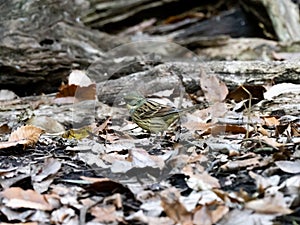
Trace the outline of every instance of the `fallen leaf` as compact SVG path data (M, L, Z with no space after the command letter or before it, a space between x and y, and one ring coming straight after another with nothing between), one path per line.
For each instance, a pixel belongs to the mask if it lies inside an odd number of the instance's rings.
M224 101L228 93L228 91L227 87L225 83L221 81L215 76L203 74L200 78L200 85L208 102L213 103L220 102Z
M275 215L265 214L259 213L255 213L251 210L246 209L242 210L238 209L233 209L217 224L224 225L239 225L243 224L250 225L256 225L260 224L267 225L272 225L274 224L272 220L277 216Z
M228 206L219 204L220 205L215 206L214 204L213 207L214 205L214 210L211 211L211 213L213 224L215 224L220 220L229 212L229 208Z
M44 195L42 195L32 190L24 190L18 187L13 187L5 190L0 193L5 199L4 202L5 202L5 206L13 208L27 208L40 210L44 210L48 211L53 209L52 205L48 202Z
M1 135L10 133L11 132L11 128L5 123L1 124L0 125L0 133Z
M43 132L43 130L34 126L30 125L26 125L26 126L19 127L16 131L12 132L10 136L8 141L11 142L18 142L22 143L22 141L25 146L31 146L35 144L38 141L39 137Z
M119 193L115 193L117 194L114 194L105 198L103 201L104 204L106 205L111 204L115 206L117 210L118 209L121 209L123 207L122 198L121 194Z
M221 169L226 171L229 170L236 170L247 167L251 166L255 166L260 164L259 159L262 158L258 156L258 157L242 160L230 161L220 167Z
M64 206L65 207L58 208L60 209L54 210L51 214L51 222L55 224L77 224L76 221L78 221L78 218L75 217L78 217L75 212L74 209L70 208L68 208ZM75 218L75 222L74 220Z
M65 130L63 125L58 122L54 119L48 116L35 116L31 118L26 122L28 125L32 125L39 128L43 129L45 132L50 133L57 133L64 132Z
M96 100L96 84L92 84L86 87L79 87L76 89L75 98L75 102L87 100Z
M59 87L59 92L56 94L56 98L70 97L74 97L76 92L77 87L78 86L73 84L71 85L67 85L63 84Z
M11 134L8 141L6 142L1 142L0 145L0 149L3 149L16 146L20 144L21 146L22 144L25 149L28 146L34 146L37 142L39 138L39 137L43 132L43 130L34 126L30 125L26 125L26 126L19 127L18 129L11 133Z
M264 177L251 171L249 172L249 176L255 180L256 182L257 189L261 192L262 192L268 188L273 186L277 186L279 184L280 180L280 176L276 175L269 177Z
M255 99L258 101L260 101L264 99L264 93L266 90L263 86L259 85L242 85L237 88L229 93L226 98L227 99L232 99L236 101L234 102L239 102L246 99ZM250 92L251 96L249 94Z
M282 193L280 192L276 192L276 194L271 196L266 196L262 199L258 199L250 201L246 203L245 202L245 207L249 209L255 210L256 212L270 214L282 214L280 215L292 213L292 210L289 209Z
M111 193L112 189L114 192L115 193L130 193L131 195L131 191L128 188L124 186L120 183L116 182L106 178L98 178L101 179L92 183L87 187L85 188L89 191L98 192L106 192ZM85 180L88 180L90 183L90 179L86 177L81 177Z
M187 225L188 224L192 225L193 224L192 219L192 214L186 210L186 209L179 200L180 195L178 190L175 188L170 188L165 190L160 193L161 199L161 204L167 216L171 218L175 223L185 224Z
M94 221L105 223L109 223L118 222L122 221L122 217L117 213L115 207L113 206L107 206L101 207L97 206L90 209L91 213L95 218Z
M213 221L211 213L207 206L200 206L196 208L193 218L193 224L198 225L212 225L213 223Z
M150 155L146 150L142 149L132 149L134 150L129 150L128 161L131 162L132 166L132 167L141 168L150 167L154 168L158 168L162 169L163 168L165 164L163 159L159 157L154 155Z
M110 179L108 178L102 178L88 177L82 176L80 178L83 180L91 182L89 183L99 182L103 182L110 181Z
M2 169L1 167L0 172L0 176L4 176L5 178L5 175L11 173L11 172L16 170L19 168L17 167L10 167L12 168Z
M282 187L286 187L288 191L286 191L290 194L298 196L298 195L300 192L300 175L296 175L294 176L289 178L283 182L280 186Z
M220 185L218 179L215 178L210 175L206 172L202 173L203 174L190 175L190 177L187 181L187 185L194 190L198 191L203 190L210 190L213 188L220 188Z
M280 147L284 145L285 144L279 143L277 142L275 138L271 138L267 136L262 136L260 137L254 137L255 140L256 138L259 142L264 143L274 148L274 149L278 149Z
M32 175L31 175L33 183L34 189L40 193L44 192L44 191L48 190L49 185L53 182L54 178L53 175L54 175L60 170L62 163L57 160L53 158L47 158L49 159L45 159L45 162L33 168Z
M68 84L71 85L75 85L81 87L87 87L91 85L92 84L94 84L88 76L87 76L85 71L79 70L73 70L70 74L68 80Z
M32 176L33 181L40 182L45 179L52 175L57 173L60 169L62 164L57 159L51 158L47 158L49 159L45 159L45 161L41 167L38 171L38 173L33 175Z
M66 98L64 101L60 100L54 102L62 104L69 103L69 97L73 97L74 102L78 102L86 100L95 100L96 98L96 84L90 80L90 79L86 74L84 71L77 70L73 70L75 71L72 71L69 77L69 81L67 85L63 84L59 87L59 91L56 95L56 98L61 98L65 99Z
M279 94L290 93L299 93L300 91L300 84L286 83L281 83L273 86L268 90L264 93L264 98L270 100L271 100L275 97L281 95Z
M299 173L300 173L300 160L295 160L297 161L276 161L275 163L281 170L285 172L294 174Z
M207 129L201 132L202 131L200 131L196 133L202 136L211 134L215 135L227 133L235 134L239 134L240 133L244 134L248 131L247 130L245 127L237 125L223 125L216 124L212 125Z
M3 89L1 90L0 91L0 101L7 101L12 100L18 97L15 93L9 90Z
M274 127L280 124L279 120L275 117L273 116L266 116L264 117L263 118L263 119L265 123L266 126L270 127Z

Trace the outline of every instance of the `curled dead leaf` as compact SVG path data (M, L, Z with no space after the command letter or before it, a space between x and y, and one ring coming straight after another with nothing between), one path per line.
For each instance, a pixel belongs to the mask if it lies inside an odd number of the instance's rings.
M259 85L242 85L237 88L229 93L226 98L236 100L234 101L239 102L245 99L250 99L248 98L256 99L259 101L264 99L264 94L266 91L266 90L263 86Z
M11 134L8 141L0 143L0 149L3 149L16 146L19 145L23 145L24 149L25 148L28 146L34 146L37 142L40 136L44 131L40 128L31 125L27 125L25 126L19 127L18 129L11 133Z
M278 192L273 196L266 196L262 199L257 199L247 202L245 205L246 208L254 210L257 212L261 213L274 214L279 214L283 215L284 214L288 214L292 213L292 210L288 208L286 201L284 198L282 193Z
M175 188L171 188L165 190L161 192L161 204L167 216L173 220L174 222L184 224L192 224L192 214L189 212L187 210L184 206L179 200L180 196L179 192Z
M53 207L48 201L45 195L42 195L32 190L24 190L18 187L12 187L1 192L1 195L6 199L4 204L8 207L13 208L28 208L33 209L44 210L48 211L53 209Z

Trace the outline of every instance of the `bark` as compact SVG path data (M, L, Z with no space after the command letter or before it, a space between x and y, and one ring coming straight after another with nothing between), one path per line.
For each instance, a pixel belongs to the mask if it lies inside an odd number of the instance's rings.
M13 1L1 1L0 6L0 68L1 72L0 81L0 88L12 89L19 94L25 94L56 91L58 86L66 77L70 72L71 69L82 68L86 68L90 63L104 56L104 51L118 45L120 42L115 38L107 34L89 28L75 20L79 15L79 9L83 7L83 12L86 1L82 1L80 5L75 2L66 0L62 1L54 2L50 0L42 1L28 0L15 0Z

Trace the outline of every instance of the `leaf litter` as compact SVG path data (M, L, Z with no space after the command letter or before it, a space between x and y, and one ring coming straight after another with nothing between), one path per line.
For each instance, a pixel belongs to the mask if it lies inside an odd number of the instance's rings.
M112 107L95 104L95 110L100 117L90 123L72 129L70 116L60 116L55 110L69 110L70 102L65 97L72 97L74 101L84 103L96 98L93 83L88 80L77 98L73 89L77 81L61 87L57 95L28 98L8 99L5 104L6 120L1 119L3 130L0 146L0 201L0 224L186 224L215 224L219 225L248 224L275 224L274 220L282 220L291 214L292 224L299 224L300 188L299 111L281 112L280 108L265 110L265 100L271 106L274 97L275 104L289 92L281 86L275 87L266 92L263 86L242 86L229 93L225 84L212 77L203 77L201 84L206 99L211 103L208 108L189 113L181 120L179 141L175 130L166 132L164 137L154 137L133 124L128 117L124 118L123 113L110 114ZM25 109L29 112L20 120L15 115L24 115ZM18 106L22 106L10 111L6 110ZM35 125L23 125L26 121ZM243 107L236 107L241 102ZM189 100L185 95L184 102ZM82 76L82 72L74 71ZM120 112L124 109L115 108ZM263 96L270 96L266 100ZM157 96L162 93L153 93Z

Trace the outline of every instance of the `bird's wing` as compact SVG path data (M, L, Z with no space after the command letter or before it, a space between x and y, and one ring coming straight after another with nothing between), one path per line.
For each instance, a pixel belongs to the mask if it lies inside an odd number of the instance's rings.
M172 114L177 114L178 112L178 110L174 107L169 106L165 105L162 105L156 102L151 100L147 100L147 102L137 109L136 110L138 114L139 114L141 119L151 118L156 117L161 117Z

